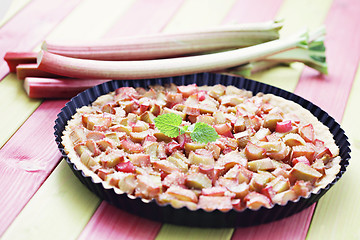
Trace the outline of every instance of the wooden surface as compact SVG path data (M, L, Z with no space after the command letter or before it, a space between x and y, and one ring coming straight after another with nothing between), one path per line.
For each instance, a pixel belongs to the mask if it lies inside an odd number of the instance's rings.
M360 85L359 59L360 55L360 1L356 0L202 0L102 0L13 0L10 5L0 3L0 7L6 7L7 11L0 21L0 108L2 112L0 122L0 239L197 239L360 239L360 208L357 203L360 199L357 184L360 180L360 164L356 161L360 155L360 129L358 125L360 114L358 109ZM338 121L346 132L351 142L352 157L348 170L342 179L315 205L293 216L276 222L255 227L231 229L203 229L177 226L150 221L127 213L103 202L80 183L62 159L54 140L53 129L56 116L68 100L34 100L27 97L22 87L22 82L9 72L3 57L7 51L37 51L43 39L93 39L199 29L223 24L266 21L282 17L286 22L280 36L287 36L305 28L313 29L324 24L327 30L326 44L329 69L329 76L322 76L300 64L294 64L289 67L279 67L251 76L256 80L294 92L311 101L325 110Z

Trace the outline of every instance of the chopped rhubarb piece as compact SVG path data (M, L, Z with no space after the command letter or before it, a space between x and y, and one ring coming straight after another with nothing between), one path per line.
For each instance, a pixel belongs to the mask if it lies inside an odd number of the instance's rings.
M83 143L79 143L75 145L74 148L74 149L78 156L81 156L82 153L87 150L87 148L85 144Z
M217 145L216 144L211 142L212 143L208 143L208 146L207 144L206 149L210 151L212 154L214 158L214 159L218 159L220 155L221 151L221 148Z
M137 181L138 183L135 190L135 195L138 196L148 199L154 198L158 195L162 193L162 189L161 178L160 176L150 175L144 174L146 175L137 175Z
M332 157L332 154L329 148L325 146L324 142L318 139L316 139L314 140L315 152L316 150L315 158L319 159L320 158L321 158L326 155L329 155L327 156Z
M121 190L130 194L132 194L134 191L137 185L136 178L135 174L131 173L127 173L117 172L120 173L119 181L118 186Z
M315 151L313 147L313 145L308 144L304 145L294 146L292 152L292 158L296 158L301 156L305 156L310 162L310 165L313 161L315 156Z
M196 117L199 116L200 114L200 109L198 107L190 106L185 106L184 110L183 111L185 114ZM195 122L197 120L193 121ZM198 118L194 118L196 119Z
M199 167L199 172L204 174L207 175L208 178L212 180L212 184L213 183L217 180L217 178L214 167L215 166L207 165L200 164Z
M169 157L165 159L170 162L176 166L179 170L183 172L187 172L188 170L188 165L182 158L178 158L173 156L169 156Z
M118 171L128 173L135 173L136 169L132 162L130 161L126 161L128 162L122 162L118 163L115 167L116 171Z
M98 147L95 141L91 139L90 139L86 141L85 144L88 149L89 149L92 154L92 156L98 156L101 152L101 151Z
M245 154L247 158L247 159L251 160L255 160L259 159L267 157L266 156L266 151L265 149L260 147L256 145L251 142L248 142L245 148Z
M127 152L132 153L140 153L144 151L144 149L140 144L136 143L133 142L126 139L124 140L122 140L120 145L122 149L123 149Z
M101 151L106 151L108 147L109 149L114 148L114 146L112 142L106 139L102 139L97 141L96 142L97 145Z
M201 90L199 91L195 94L197 97L199 101L204 101L206 99L207 95L207 93L205 91Z
M299 134L295 133L289 133L288 135L287 133L283 139L285 144L291 147L299 145L305 145L305 141Z
M83 151L83 152L80 157L80 161L86 166L89 168L94 168L98 169L100 166L100 164L96 161L94 159L91 155L91 152L87 151Z
M243 199L249 192L249 185L245 182L243 182L243 183L235 185L231 185L227 186L227 188L230 192L234 193L236 198L240 198Z
M113 173L113 169L106 169L100 168L97 173L98 176L103 180L105 180L106 179L108 175Z
M185 174L178 171L175 171L165 176L162 182L163 186L167 187L168 188L172 186L184 186L185 184Z
M179 171L179 168L174 165L173 163L166 160L157 160L159 161L154 161L152 164L155 169L164 171L165 173L169 174L174 172Z
M168 155L170 155L176 151L179 150L181 150L181 146L178 142L174 141L172 141L168 143L165 146L165 150Z
M290 187L290 181L286 178L284 176L280 175L281 176L278 176L266 185L266 187L272 187L274 192L277 193L285 191L289 189Z
M289 174L289 177L292 182L296 182L297 180L301 180L308 181L312 183L314 183L323 175L314 169L310 166L304 163L300 162L298 162L293 168Z
M269 135L265 136L266 141L271 142L275 142L280 140L281 139L279 135L275 132L273 133L272 133Z
M270 199L272 199L276 194L276 193L272 186L267 186L261 190L261 194L262 194L269 198Z
M293 158L292 161L292 165L294 166L299 162L301 162L305 164L310 166L310 163L308 159L304 156L300 156L296 158Z
M289 120L285 120L287 121L282 121L276 122L276 126L275 131L281 133L286 133L291 131L292 129L292 122Z
M232 205L231 198L227 196L200 196L198 206L203 209L207 211L212 211L216 209L220 210L221 211L230 211L228 210L232 209Z
M138 121L133 125L132 126L132 131L135 132L141 132L145 131L149 129L149 124L143 121L140 120Z
M194 94L198 91L198 88L196 84L190 84L192 85L183 86L179 86L177 87L177 91L183 95L183 97L187 97L186 98Z
M213 126L215 130L218 134L223 136L226 137L233 137L232 131L232 127L231 124L227 123L223 123L225 124L217 124Z
M122 87L115 90L115 101L119 101L120 100L122 101L127 100L131 100L138 99L140 97L137 91L132 87Z
M271 112L264 117L264 121L263 126L270 129L271 131L275 131L277 123L277 122L281 122L283 119L282 115L280 113L276 112Z
M268 183L274 179L276 178L269 172L261 171L263 172L255 173L252 176L252 178L249 184L250 189L254 191L260 192L266 185Z
M86 135L87 139L91 139L95 141L100 140L104 138L105 138L105 133L97 131L91 131Z
M185 201L198 202L198 198L196 194L192 191L188 189L182 188L178 186L172 186L165 192L173 196L177 198L177 199Z
M191 173L186 176L186 178L185 183L187 187L192 188L198 189L209 188L212 186L212 182L208 177L207 175L200 173Z
M92 79L77 79L57 78L59 79L50 78L26 77L24 83L24 88L27 94L31 98L61 98L65 99L70 98L75 96L79 93L87 89L95 86L102 83L109 81L110 80Z
M95 130L97 127L99 131L100 130L104 129L104 130L108 129L111 125L112 120L110 119L112 118L104 115L99 115L85 114L83 115L82 116L82 122L84 126L85 127L90 130Z
M283 205L287 204L288 201L293 201L297 199L298 197L294 190L293 189L289 189L289 190L276 194L272 199L274 203L279 203L277 204Z
M111 168L124 161L124 151L116 149L110 149L112 150L108 150L105 155L101 155L100 161L105 168Z
M238 151L232 151L228 153L225 153L227 154L221 156L216 163L216 166L224 166L226 170L227 170L235 166L236 165L241 165L245 167L248 165L247 159Z
M238 199L232 199L231 201L233 208L239 211L242 211L244 208L244 206L242 206L242 202L240 198L236 198Z
M268 158L264 158L264 159L255 160L251 161L248 162L248 168L252 171L256 172L261 171L270 171L275 169L276 168L276 164L275 163L272 159Z
M292 188L298 196L301 196L306 197L310 192L311 187L312 189L311 183L306 181L300 180L298 181L296 181Z
M148 154L138 153L134 153L136 154L129 154L128 157L131 162L135 165L141 167L149 166L150 164L150 155Z
M223 187L213 187L209 188L203 188L202 191L202 195L207 196L224 196L227 191L228 191L227 188Z
M299 130L300 136L307 142L313 142L315 139L315 134L314 129L312 124L308 124L304 126L302 126Z
M7 63L9 67L10 72L16 73L16 66L18 66L20 64L36 63L37 61L37 57L38 53L34 52L7 52L4 57L4 59Z
M179 103L182 103L183 101L183 95L180 93L167 93L166 98L167 103L167 107L171 108L175 105Z
M212 154L208 155L204 155L195 153L196 152L191 151L189 154L189 160L191 164L201 165L199 164L208 165L213 165L214 163L214 159Z
M70 140L75 144L79 143L86 140L86 135L84 131L81 127L78 126L74 128L71 132L69 136Z
M250 192L244 199L245 202L247 207L253 210L256 210L263 206L267 208L269 208L271 207L271 203L270 199L266 196L262 194L255 192Z

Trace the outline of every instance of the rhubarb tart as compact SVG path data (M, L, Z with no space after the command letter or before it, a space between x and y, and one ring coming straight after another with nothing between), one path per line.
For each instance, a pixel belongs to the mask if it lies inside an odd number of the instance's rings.
M260 216L250 221L252 225L270 221L290 215L307 207L314 202L342 175L348 163L340 149L343 144L349 153L347 138L340 128L341 141L336 139L331 129L338 125L333 119L320 109L325 118L332 120L329 127L310 111L317 107L311 104L308 109L302 105L306 100L297 101L289 100L284 94L296 96L285 91L259 83L250 80L212 74L184 76L183 80L167 78L163 82L156 80L126 82L114 81L95 87L96 91L86 93L90 101L79 104L79 99L71 106L72 110L63 119L63 128L59 129L58 141L62 151L75 171L81 171L81 178L91 179L91 184L100 184L100 188L111 193L97 194L115 205L124 205L112 199L119 197L138 202L142 205L156 204L156 208L190 213L189 217L197 213L201 216L213 213L217 216L228 215L226 222L218 226L238 226L247 225L240 217L263 212L264 221ZM180 223L158 209L159 217L146 216L156 220ZM291 210L280 210L297 204L302 205ZM280 212L279 216L269 217L272 210ZM212 222L203 226L213 226L217 224ZM209 78L218 79L211 82ZM258 87L254 91L254 84ZM246 86L250 82L250 87Z

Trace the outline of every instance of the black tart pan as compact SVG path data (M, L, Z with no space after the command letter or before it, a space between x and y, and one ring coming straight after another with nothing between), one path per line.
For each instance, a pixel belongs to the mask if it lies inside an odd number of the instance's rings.
M147 79L139 80L113 80L94 87L82 92L70 100L60 112L55 123L55 133L56 142L60 151L75 175L79 178L82 183L100 198L116 206L121 209L136 215L159 222L196 227L212 227L216 228L225 227L242 227L262 224L285 218L301 211L307 208L316 202L341 178L349 164L350 154L350 145L344 131L336 121L324 111L317 106L297 95L279 88L252 80L243 78L211 73L202 73L189 75L164 78ZM307 198L301 197L295 202L289 201L285 206L275 204L273 208L269 209L263 207L257 210L246 209L242 211L231 210L227 212L222 212L218 210L208 212L201 209L193 211L185 207L178 209L174 208L170 205L160 205L155 201L145 202L140 198L130 198L126 194L118 195L112 188L107 189L100 183L94 183L91 177L85 176L83 172L75 167L68 157L61 142L62 133L68 120L76 113L76 109L86 105L90 105L94 101L100 96L111 92L120 87L142 87L146 88L152 85L163 85L173 83L177 85L187 85L195 83L199 86L221 84L226 86L232 85L242 89L250 90L255 94L259 92L270 93L279 96L297 103L307 109L325 125L329 128L334 137L336 145L339 146L341 160L340 164L341 168L335 179L324 188L315 193L311 193Z

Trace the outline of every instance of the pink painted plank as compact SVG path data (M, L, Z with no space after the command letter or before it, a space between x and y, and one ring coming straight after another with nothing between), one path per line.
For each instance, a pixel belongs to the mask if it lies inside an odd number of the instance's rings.
M4 78L9 72L9 67L3 59L7 51L32 51L56 25L60 22L78 5L81 0L54 0L50 1L46 0L33 0L17 14L4 25L0 30L0 80ZM31 31L23 31L23 29L31 29Z
M103 202L94 214L80 236L80 239L105 239L109 240L114 239L127 239L131 238L140 239L154 239L161 227L160 223L140 218L117 209L110 205ZM107 34L106 37L120 36L140 34L148 34L161 31L167 22L181 5L183 0L172 1L160 0L138 0L119 20ZM150 9L158 9L155 15ZM161 8L155 8L161 5Z
M236 229L233 235L233 239L285 239L304 239L306 235L311 219L314 206L313 206L295 215L288 218L271 223L253 227L241 228ZM239 0L237 2L224 20L224 23L234 23L257 22L273 20L276 16L278 10L283 3L283 0L269 1L256 0L252 1ZM259 6L263 6L260 9Z
M356 23L360 21L360 17L355 10L360 8L360 2L348 0L335 0L329 12L325 23L327 27L327 55L330 72L329 76L322 76L310 69L305 68L295 90L295 93L315 103L328 112L332 116L340 122L342 117L359 62L360 42L360 26ZM300 213L293 216L274 223L261 226L262 232L255 228L243 229L238 229L233 236L234 239L271 239L305 239L307 231L315 205ZM270 227L272 224L280 226L277 228Z
M326 111L338 121L341 121L360 59L360 24L360 15L358 10L360 9L360 1L354 0L334 0L325 23L327 31L326 39L327 57L329 72L329 76L322 76L315 73L310 69L305 69L297 86L295 92L305 98L315 103Z
M307 209L290 217L271 223L258 226L251 227L245 228L238 228L234 233L232 239L251 240L259 239L263 240L270 239L275 239L280 240L282 239L301 240L305 239L308 230L315 204Z
M249 23L256 22L269 21L274 19L276 14L283 2L283 0L274 0L270 1L256 0L238 0L234 5L231 11L228 13L223 22L226 23Z
M7 176L1 177L0 186L1 191L0 198L0 237L10 224L30 199L58 163L61 156L54 141L53 128L55 119L60 110L65 104L66 100L59 100L57 101L46 101L38 108L3 147L0 152L0 176Z
M82 233L79 239L93 240L102 239L119 239L117 240L126 239L154 239L158 233L160 224L156 224L152 221L144 219L128 213L117 208L105 202L102 202L95 214Z

